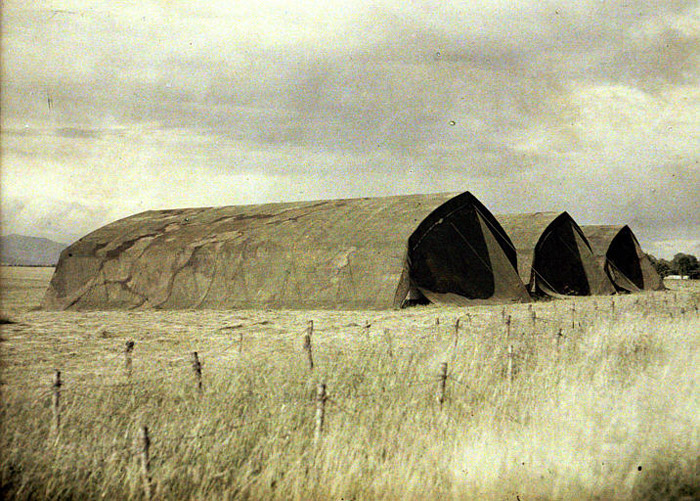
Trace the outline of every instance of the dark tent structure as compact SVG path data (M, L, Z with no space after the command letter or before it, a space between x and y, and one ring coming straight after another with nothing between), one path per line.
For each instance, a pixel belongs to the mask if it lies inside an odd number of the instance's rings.
M615 293L615 288L600 266L582 230L568 213L540 212L531 214L506 214L495 216L510 237L517 253L519 274L532 295L563 296L576 296L610 294Z
M529 301L529 296L516 271L516 257L512 243L492 214L468 191L462 194L418 195L292 203L148 211L113 222L85 236L63 251L42 305L47 309L117 309L342 308L346 309L399 307L412 298L459 304L486 302Z
M627 225L583 225L582 229L590 243L598 262L614 285L618 292L637 292L645 290L663 290L664 286L662 278L656 271L649 258L643 251L635 235Z

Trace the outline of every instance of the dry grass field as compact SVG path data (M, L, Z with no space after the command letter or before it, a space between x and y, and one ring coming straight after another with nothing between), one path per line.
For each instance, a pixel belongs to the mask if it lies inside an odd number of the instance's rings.
M150 488L153 499L328 499L332 500L475 499L517 500L550 499L698 499L700 495L700 394L697 385L700 362L699 286L692 283L671 284L672 290L638 295L579 298L520 305L465 308L422 307L401 311L213 311L45 312L36 310L52 270L33 268L2 269L2 313L15 323L2 325L0 497L16 499L145 499L139 432L147 424L150 437ZM326 383L325 420L318 442L314 441L317 384ZM53 431L52 379L56 368L61 370L60 428ZM314 370L302 345L308 319L315 321L311 342ZM202 392L198 391L190 356L196 350L202 363ZM133 339L131 377L127 375L124 348ZM444 402L439 404L441 367L447 362Z

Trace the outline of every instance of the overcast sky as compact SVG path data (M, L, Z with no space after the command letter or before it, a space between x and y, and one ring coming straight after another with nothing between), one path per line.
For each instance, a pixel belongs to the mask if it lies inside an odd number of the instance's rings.
M470 190L495 213L567 209L579 223L627 223L634 229L646 250L667 257L680 250L700 254L700 111L699 62L700 8L697 1L669 0L507 0L434 1L282 0L117 2L8 0L2 5L2 122L1 191L3 232L43 236L66 243L112 220L149 209Z

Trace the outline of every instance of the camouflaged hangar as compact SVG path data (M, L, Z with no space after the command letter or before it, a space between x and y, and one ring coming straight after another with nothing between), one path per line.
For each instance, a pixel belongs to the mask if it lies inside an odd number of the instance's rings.
M583 225L582 229L587 238L598 261L599 266L603 268L618 292L629 293L647 290L664 290L663 280L654 267L649 258L642 250L638 240L629 226L625 225Z
M530 214L504 214L495 216L513 242L517 255L518 271L529 292L535 296L578 296L611 294L615 292L613 284L600 266L592 249L581 228L567 212L539 212Z
M203 308L380 309L398 307L417 300L463 305L483 303L529 301L529 296L517 271L516 248L494 216L468 191L461 194L416 195L307 202L148 211L116 221L85 236L63 251L43 302L44 309L188 309Z

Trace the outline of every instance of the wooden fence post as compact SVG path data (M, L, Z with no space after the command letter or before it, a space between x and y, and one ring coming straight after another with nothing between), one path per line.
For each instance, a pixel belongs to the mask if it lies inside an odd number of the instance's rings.
M537 316L536 314L536 310L530 304L530 314L532 325L533 330L535 329L536 325Z
M242 330L239 334L239 355L241 355L243 350L243 334Z
M391 359L393 356L393 341L392 337L388 328L384 328L384 334L385 340L387 344L387 354Z
M142 426L140 430L140 448L141 468L142 482L143 480L144 495L146 500L150 500L152 496L152 490L150 470L150 440L147 426Z
M559 328L558 332L557 333L554 337L554 345L555 349L559 349L560 342L563 337L564 337L562 328Z
M195 350L192 354L192 366L195 376L197 384L197 388L200 393L202 392L202 366L197 352Z
M311 342L311 338L312 326L304 335L303 348L307 355L308 362L310 370L313 370L314 366L312 348Z
M572 330L575 328L576 312L576 307L574 302L572 302L571 311L572 318L571 322Z
M456 351L459 340L459 336L460 322L461 318L459 316L456 320L454 330L454 351L455 349Z
M124 357L125 355L125 373L126 377L130 379L132 375L132 355L134 348L135 342L132 340L127 340L125 344Z
M446 385L448 369L448 363L446 362L441 363L439 378L439 390L437 399L440 406L442 408L444 402L446 397Z
M369 320L366 320L363 327L364 332L365 336L369 341L370 338L370 330L371 324Z
M322 383L317 386L316 407L315 423L314 442L317 445L320 441L322 435L325 418L325 404L327 399L326 392L326 383Z
M61 422L60 409L60 389L62 385L61 376L61 370L55 370L52 385L52 408L53 416L52 431L57 438L59 434Z
M507 338L510 338L511 332L511 317L512 316L508 315L505 317L506 333Z

